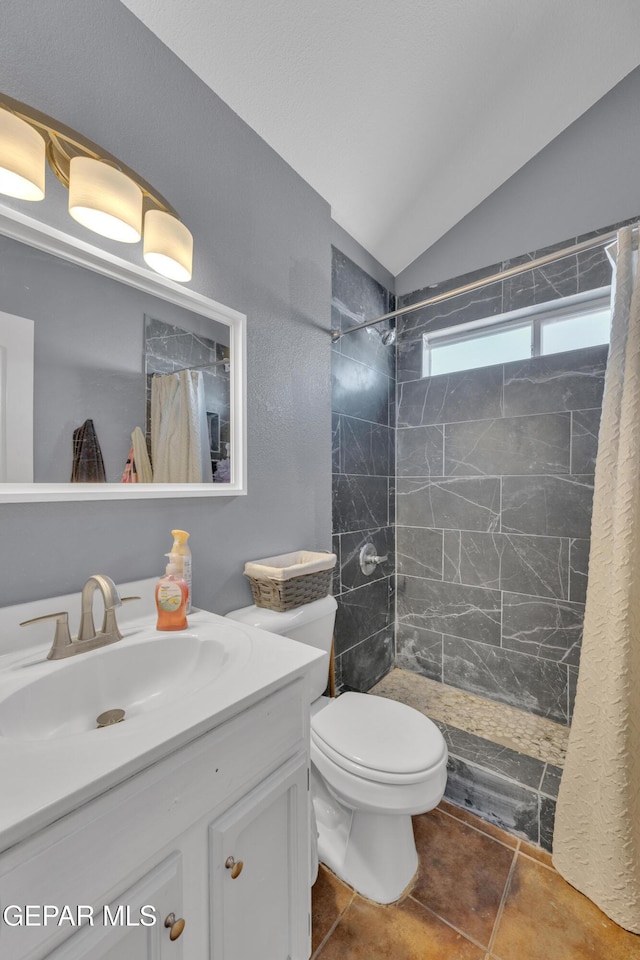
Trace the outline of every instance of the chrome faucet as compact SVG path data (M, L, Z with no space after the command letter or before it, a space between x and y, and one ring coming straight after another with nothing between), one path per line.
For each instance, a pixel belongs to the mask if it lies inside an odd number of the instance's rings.
M68 611L60 612L38 617L22 622L20 627L49 620L56 620L56 627L53 643L47 657L49 659L62 659L105 646L122 639L116 620L115 610L124 603L140 599L136 596L121 598L114 582L108 576L97 574L88 578L82 590L81 599L81 616L78 637L72 638L69 630ZM96 631L93 618L93 597L96 589L100 589L104 602L104 613L101 631Z

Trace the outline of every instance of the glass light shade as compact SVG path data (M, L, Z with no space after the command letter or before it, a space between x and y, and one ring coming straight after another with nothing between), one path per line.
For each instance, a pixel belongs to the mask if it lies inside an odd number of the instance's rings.
M142 210L143 196L140 187L125 174L106 163L86 157L73 157L70 163L69 188L69 214L84 226L106 237L131 244L140 240L142 231Z
M0 192L6 195L22 199L35 201L44 199L45 173L45 142L42 136L25 121L4 109L0 109Z
M152 209L145 214L143 254L145 262L154 270L167 278L180 282L188 282L192 276L193 238L189 230L173 216L163 211Z

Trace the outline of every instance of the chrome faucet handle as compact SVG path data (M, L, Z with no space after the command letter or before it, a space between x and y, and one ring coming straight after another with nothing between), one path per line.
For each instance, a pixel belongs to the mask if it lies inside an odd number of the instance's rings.
M374 544L368 541L362 548L359 555L359 561L361 570L364 575L371 575L375 570L377 565L384 563L388 560L388 555L382 556L376 555Z
M51 620L56 620L56 625L53 643L51 648L46 659L58 659L62 658L66 655L65 650L71 645L72 641L69 629L68 612L64 611L29 619L20 623L20 626L25 626Z

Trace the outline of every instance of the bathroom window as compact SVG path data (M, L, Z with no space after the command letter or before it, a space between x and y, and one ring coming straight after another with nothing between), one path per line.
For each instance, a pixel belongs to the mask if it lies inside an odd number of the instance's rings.
M608 289L602 288L596 291L568 298L449 328L424 335L423 366L422 376L426 377L561 352L608 343L610 335L610 306Z

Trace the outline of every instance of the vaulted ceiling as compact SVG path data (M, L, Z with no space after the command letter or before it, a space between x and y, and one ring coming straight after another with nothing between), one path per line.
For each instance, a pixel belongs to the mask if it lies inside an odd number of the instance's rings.
M331 204L333 218L396 276L640 63L640 5L637 0L382 0L123 0L126 6Z

